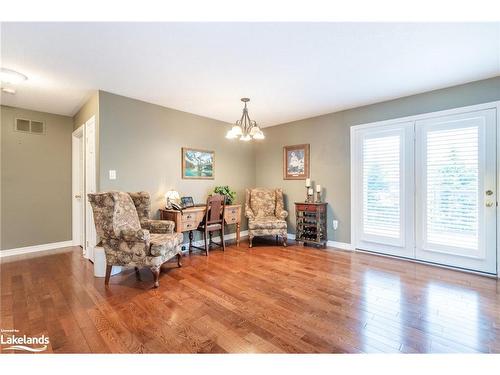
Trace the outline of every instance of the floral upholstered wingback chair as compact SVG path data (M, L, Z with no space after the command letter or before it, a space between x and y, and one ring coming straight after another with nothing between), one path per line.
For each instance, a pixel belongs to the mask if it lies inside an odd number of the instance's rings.
M113 191L87 195L92 206L96 231L100 240L100 244L105 250L107 264L105 282L108 286L112 266L134 266L137 274L139 273L139 267L149 267L154 275L154 288L159 287L159 280L160 268L163 263L177 256L178 265L181 266L181 250L180 246L183 240L182 233L174 233L174 222L170 221L154 220L149 219L151 203L149 193L145 192L130 193Z
M289 213L284 210L283 194L282 189L253 188L255 189L246 189L246 194L245 215L248 219L249 246L252 247L252 241L255 236L263 236L274 235L281 238L283 242L283 246L287 246L287 224L285 220Z

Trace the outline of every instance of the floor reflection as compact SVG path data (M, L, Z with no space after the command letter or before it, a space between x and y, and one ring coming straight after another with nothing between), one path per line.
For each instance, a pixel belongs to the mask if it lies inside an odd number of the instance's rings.
M363 276L362 303L363 318L364 326L362 330L362 350L366 352L394 352L399 350L402 342L402 320L401 309L402 293L400 277L390 273L371 270L366 270Z
M480 317L479 306L479 297L477 292L469 289L458 288L451 286L430 282L427 287L426 300L426 311L422 318L424 322L424 326L426 331L433 334L433 344L435 350L438 345L443 348L447 345L454 345L449 349L453 349L455 345L461 345L475 349L479 349L479 334L480 330L479 321ZM439 338L447 337L446 342ZM453 342L448 342L451 337Z

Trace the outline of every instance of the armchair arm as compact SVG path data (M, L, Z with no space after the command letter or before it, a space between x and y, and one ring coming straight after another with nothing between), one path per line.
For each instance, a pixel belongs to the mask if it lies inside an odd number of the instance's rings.
M280 210L280 211L276 213L276 217L281 220L285 220L288 215L288 212L284 210Z
M142 229L137 230L121 229L118 234L111 237L112 241L107 241L109 246L113 251L126 253L133 254L133 258L142 258L149 254L150 240L150 233L148 230Z
M255 218L255 216L251 208L250 207L250 195L251 191L250 189L246 189L245 198L245 214L246 218L250 220L254 220Z
M132 230L126 229L128 230L120 230L119 234L117 239L126 241L127 242L143 242L147 244L149 244L150 238L150 234L149 230L143 229L136 230Z
M146 219L148 220L144 220L142 224L143 228L148 230L152 233L172 234L174 232L175 224L173 221L163 220L158 220Z
M254 220L255 218L255 216L253 212L249 207L245 207L245 214L246 218L250 220Z

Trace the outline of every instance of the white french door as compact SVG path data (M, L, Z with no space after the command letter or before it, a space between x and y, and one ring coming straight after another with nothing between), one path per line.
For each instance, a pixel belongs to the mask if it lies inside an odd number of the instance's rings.
M416 258L422 260L490 273L496 273L496 139L495 110L485 110L424 120L416 122L416 215Z
M372 128L356 133L354 155L358 168L354 171L356 181L356 198L353 203L358 213L356 222L357 234L357 248L404 257L414 257L414 210L413 177L414 173L413 160L406 156L413 154L414 147L413 140L414 122L406 122L379 128Z
M496 273L496 109L489 109L379 126L362 127L353 131L353 208L354 242L355 248L489 273Z

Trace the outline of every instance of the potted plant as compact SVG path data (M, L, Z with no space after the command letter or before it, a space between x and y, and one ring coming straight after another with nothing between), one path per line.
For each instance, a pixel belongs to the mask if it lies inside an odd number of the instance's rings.
M236 196L236 192L232 190L231 190L229 186L216 186L214 189L214 193L224 195L225 197L225 203L228 204L233 204L234 201Z

